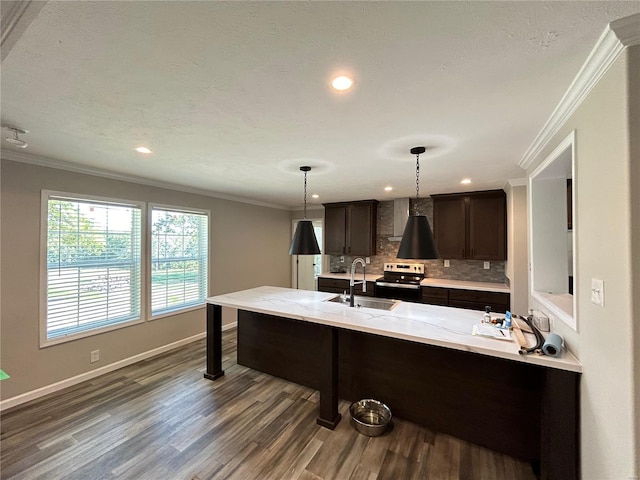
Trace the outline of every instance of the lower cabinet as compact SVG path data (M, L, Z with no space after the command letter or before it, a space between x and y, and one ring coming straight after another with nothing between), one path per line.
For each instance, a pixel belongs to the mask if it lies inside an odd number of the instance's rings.
M318 291L324 292L341 294L345 292L348 294L350 289L349 285L350 281L349 280L329 278L322 277L318 277ZM373 282L367 281L367 290L363 294L363 285L359 284L355 286L355 295L375 296L375 283Z
M479 310L484 310L486 306L490 306L492 312L503 313L510 309L510 294L506 293L436 287L421 287L421 297L422 303L468 309Z
M420 303L485 311L485 306L490 306L492 312L503 313L510 309L510 293L507 293L437 287L421 287ZM349 293L349 280L323 277L318 277L318 291L338 294ZM367 281L367 291L362 293L362 284L356 285L355 290L355 295L376 296L375 281Z

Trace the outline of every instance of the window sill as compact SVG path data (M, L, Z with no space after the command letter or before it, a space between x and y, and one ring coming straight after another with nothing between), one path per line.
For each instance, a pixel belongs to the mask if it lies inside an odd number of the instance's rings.
M40 343L40 348L44 348L69 342L92 336L140 324L145 322L141 319L140 319L119 323L107 326L101 328L91 329L78 333L56 337L49 339L42 339Z
M207 305L204 303L200 304L168 311L160 314L150 316L148 320L152 321L176 315L185 313L196 310L202 309Z
M577 331L577 323L574 314L574 296L568 293L558 294L547 293L538 291L532 292L532 297L546 307L552 315L562 320L573 329Z

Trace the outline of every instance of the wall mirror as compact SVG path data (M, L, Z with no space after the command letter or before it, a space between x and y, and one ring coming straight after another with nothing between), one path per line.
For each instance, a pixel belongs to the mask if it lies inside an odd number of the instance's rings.
M529 176L529 235L530 247L529 251L531 296L546 308L551 315L562 320L577 331L575 290L574 281L576 269L575 260L575 235L576 229L575 202L576 184L574 180L575 168L575 131L572 131Z

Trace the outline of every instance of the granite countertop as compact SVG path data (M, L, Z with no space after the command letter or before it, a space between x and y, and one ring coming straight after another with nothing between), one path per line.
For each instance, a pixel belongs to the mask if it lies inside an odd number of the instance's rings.
M505 284L501 283L483 282L460 280L453 280L433 278L426 278L421 281L421 286L449 288L463 289L483 291L493 292L510 293L510 288ZM350 280L350 273L323 273L318 277L327 278ZM373 282L384 274L380 273L371 273L367 272L366 277L368 282ZM362 276L360 268L356 274L356 280L361 280Z
M387 311L368 308L353 308L337 303L325 301L336 295L331 293L265 286L208 298L207 303L331 326L389 337L487 355L519 362L582 373L582 365L567 349L557 358L541 355L520 355L516 341L499 340L471 335L472 326L481 321L480 312L470 310L406 302L400 302L392 311ZM531 342L532 335L526 334Z

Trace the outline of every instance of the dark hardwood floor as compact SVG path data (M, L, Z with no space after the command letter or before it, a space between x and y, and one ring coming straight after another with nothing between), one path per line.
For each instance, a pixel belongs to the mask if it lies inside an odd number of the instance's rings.
M112 479L194 480L217 479L369 479L439 479L535 480L530 466L514 459L398 419L394 420L393 429L382 437L370 438L357 433L349 423L348 402L339 403L343 419L334 432L316 425L318 392L236 364L236 330L223 333L223 364L225 376L214 382L204 379L205 345L203 340L17 407L1 415L0 474L2 479L42 479L89 480Z

